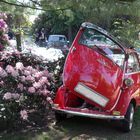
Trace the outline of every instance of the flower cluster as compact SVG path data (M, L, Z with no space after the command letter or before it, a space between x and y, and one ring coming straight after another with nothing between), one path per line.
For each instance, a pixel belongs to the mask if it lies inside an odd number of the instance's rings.
M24 96L28 97L35 96L41 97L43 100L47 100L46 99L50 94L49 88L50 84L48 80L48 78L49 74L47 70L43 70L41 71L30 66L24 67L23 63L21 62L17 62L14 68L12 65L8 65L4 68L0 67L0 88L3 92L3 96L2 98L3 102L9 102L13 101L18 102L21 106L24 101L20 99Z
M5 17L5 14L0 13L0 50L3 50L4 46L8 45L9 44L8 39L9 41L8 37L7 33L6 35L8 29L7 25L3 18Z
M52 91L51 86L53 82L50 72L47 70L46 63L41 60L40 58L33 56L30 54L25 54L17 52L10 53L4 51L0 53L0 119L8 120L13 122L21 119L29 121L30 115L32 111L31 110L37 111L42 110L46 110L46 105L48 105L47 100L48 97L52 96Z
M23 53L16 51L12 52L8 51L3 51L1 52L0 53L0 123L5 121L10 123L8 123L10 128L13 124L11 126L11 121L15 126L19 126L21 125L14 124L20 122L25 123L29 123L34 122L33 118L36 118L32 115L38 113L37 116L40 114L40 118L39 123L41 120L45 120L46 116L48 112L48 97L54 98L56 91L58 88L62 83L61 75L63 70L62 70L65 59L66 58L63 58L53 62L48 62L47 60L43 60L39 57L30 53ZM22 119L24 121L21 121L21 117Z

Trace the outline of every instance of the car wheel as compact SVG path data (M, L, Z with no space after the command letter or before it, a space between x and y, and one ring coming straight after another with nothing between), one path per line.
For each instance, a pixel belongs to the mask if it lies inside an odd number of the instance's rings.
M68 115L57 112L55 112L55 117L57 122L60 122L66 119L68 117L66 116Z
M124 132L128 132L131 131L133 124L134 111L134 107L133 104L130 103L126 113L125 118L122 123L122 128Z

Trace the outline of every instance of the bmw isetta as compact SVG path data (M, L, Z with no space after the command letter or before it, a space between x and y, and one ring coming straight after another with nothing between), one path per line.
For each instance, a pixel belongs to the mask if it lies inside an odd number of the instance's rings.
M55 111L56 119L61 119L65 118L69 114L79 116L83 116L87 117L103 119L120 120L123 131L128 132L132 129L134 112L136 107L140 104L140 66L137 52L133 49L127 48L124 46L105 30L91 23L85 22L81 26L76 36L70 49L64 66L63 75L63 84L57 91L55 99L51 102L52 106Z

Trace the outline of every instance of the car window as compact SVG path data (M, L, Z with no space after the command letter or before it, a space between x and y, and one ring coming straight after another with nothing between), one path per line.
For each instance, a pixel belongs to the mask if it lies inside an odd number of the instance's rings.
M65 42L66 41L65 37L61 36L52 36L50 35L48 39L48 41L57 42L55 41Z
M109 58L114 62L121 67L123 67L125 55L124 56L124 51L115 43L109 38L97 31L92 29L87 29L89 28L85 29L79 40L79 43L85 45L85 46L93 49L104 55Z
M63 41L65 41L65 37L59 37L59 41L65 42Z
M135 54L136 53L133 53L129 54L129 55L127 67L127 73L136 72L140 70L140 68L138 60Z

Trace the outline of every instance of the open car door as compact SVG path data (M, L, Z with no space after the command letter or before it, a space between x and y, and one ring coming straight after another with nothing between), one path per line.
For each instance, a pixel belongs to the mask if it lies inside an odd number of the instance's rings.
M125 54L122 48L109 37L107 36L103 33L98 30L92 28L84 27L86 28L81 28L77 35L77 36L73 43L67 58L65 65L64 72L63 71L64 77L63 82L67 89L71 91L74 94L85 100L90 103L101 108L109 111L113 109L117 102L119 98L121 93L121 89L123 81L122 82L123 76L123 71Z

